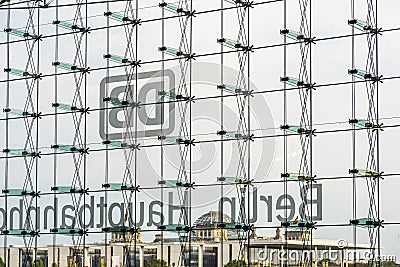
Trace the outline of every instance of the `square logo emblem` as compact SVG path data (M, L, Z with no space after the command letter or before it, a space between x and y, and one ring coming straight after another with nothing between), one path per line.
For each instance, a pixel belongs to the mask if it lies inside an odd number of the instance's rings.
M126 118L124 108L109 108L118 106L109 102L107 110L106 103L102 100L107 97L123 99L128 93L128 99L133 97L136 81L139 87L138 94L138 101L143 104L148 103L155 103L153 104L141 106L138 110L138 116L137 137L150 137L162 135L168 135L173 132L175 125L175 102L161 104L161 97L159 93L163 90L174 93L175 87L175 76L172 70L165 70L164 72L158 71L143 72L137 74L137 82L135 74L131 80L125 75L111 76L102 80L100 84L100 116L99 131L100 137L104 140L123 140L125 135L135 132L135 125L133 121L135 114L130 115L132 127L127 128ZM161 131L161 125L163 125L163 134ZM130 80L130 85L126 84ZM126 91L127 85L129 89Z

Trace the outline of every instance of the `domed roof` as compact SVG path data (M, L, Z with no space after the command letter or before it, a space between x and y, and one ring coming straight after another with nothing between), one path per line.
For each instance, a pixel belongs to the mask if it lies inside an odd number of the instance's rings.
M210 211L202 215L195 221L194 225L197 226L205 226L212 225L218 223L230 223L233 221L232 220L229 216L218 211ZM222 222L220 222L221 218L220 218L222 213Z

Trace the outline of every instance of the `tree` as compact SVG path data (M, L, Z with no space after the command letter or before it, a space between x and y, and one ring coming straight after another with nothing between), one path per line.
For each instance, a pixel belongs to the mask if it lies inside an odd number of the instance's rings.
M2 258L0 256L0 267L4 267L4 262Z
M380 264L381 267L395 267L396 265L395 261L381 261Z
M232 260L230 261L223 266L225 267L247 267L247 263L245 261L241 260Z
M33 267L44 267L43 261L41 259L37 259L37 261L36 259L33 265Z
M170 265L169 265L163 260L158 259L154 258L152 258L150 259L145 262L145 267L170 267Z

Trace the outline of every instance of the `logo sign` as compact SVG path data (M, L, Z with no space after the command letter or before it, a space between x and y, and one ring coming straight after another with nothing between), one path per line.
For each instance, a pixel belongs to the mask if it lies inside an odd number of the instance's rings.
M236 175L241 155L242 145L238 146L237 140L230 140L223 143L224 165L221 171L220 156L221 147L220 136L216 133L223 127L227 132L245 131L238 126L251 121L251 134L257 137L275 135L274 120L267 99L261 93L254 97L235 94L228 90L221 91L221 83L232 86L236 85L241 74L236 69L211 62L192 62L190 79L182 71L180 65L169 65L168 69L163 72L158 70L140 73L131 79L125 75L113 76L103 79L101 83L100 106L104 108L100 117L100 135L102 139L113 140L121 140L127 135L134 136L135 128L137 121L137 136L142 141L145 137L147 144L159 144L157 138L146 137L165 136L175 137L181 135L181 124L191 128L192 139L197 143L191 148L192 158L185 158L183 164L180 152L180 146L168 145L163 148L163 165L162 169L157 159L160 155L158 149L142 149L140 153L140 166L141 176L152 178L140 180L140 187L155 187L163 169L166 179L174 179L183 165L190 166L191 173L204 184L214 184L217 180L217 176L221 173L227 176L232 176ZM275 158L275 144L276 138L255 138L251 143L251 176L258 181L263 181L267 178L273 163L284 159ZM190 206L200 213L204 209L217 208L220 200L220 187L208 187L196 190L197 197L193 198ZM180 86L185 82L195 100L189 112L173 101L165 97L162 105L160 101L160 92L177 93L178 81ZM149 212L158 205L153 200L164 204L168 198L168 205L176 205L179 201L178 196L165 195L163 199L157 190L142 191L148 200L144 205L153 204L149 208ZM114 105L109 102L107 108L103 100L104 97L117 98L131 102L141 102L140 108L128 109L131 114L126 115L127 109ZM233 195L237 196L234 187L229 187L223 192L224 197L232 199L232 205L234 205ZM255 92L260 91L255 83L249 80L247 85ZM138 112L138 118L136 122L125 121L126 117L137 117L132 112ZM273 215L263 212L261 220L266 218L272 220ZM243 99L250 102L249 106L244 109L240 103ZM261 195L263 184L256 184ZM133 99L128 98L124 95L134 95ZM223 101L219 97L222 93L224 97ZM274 204L267 199L268 205ZM223 81L221 81L221 70L223 74ZM126 90L127 86L131 86L130 90ZM128 125L135 126L130 128L125 127ZM247 119L243 120L243 113Z
M124 135L135 131L135 123L126 123L123 108L118 108L110 102L107 110L106 103L102 100L106 97L126 99L130 102L151 103L155 104L141 106L138 110L138 126L137 137L148 137L161 135L160 125L163 125L163 135L171 134L175 125L175 103L173 102L162 105L156 103L161 101L160 91L165 91L174 92L175 82L175 76L172 70L165 70L164 72L158 71L143 72L133 76L122 75L107 77L102 80L100 86L100 107L102 110L100 114L99 134L103 140L119 140L123 139ZM139 88L138 93L138 100L134 102L135 88L136 83ZM130 129L125 125L131 125ZM133 121L135 116L131 116ZM161 111L164 106L164 112Z

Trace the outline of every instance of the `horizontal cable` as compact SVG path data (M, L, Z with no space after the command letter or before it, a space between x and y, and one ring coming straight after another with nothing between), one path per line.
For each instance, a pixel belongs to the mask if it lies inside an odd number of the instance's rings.
M354 227L355 225L348 223L350 222L345 223L319 224L317 220L315 226L316 228L325 227ZM234 232L239 230L227 227L223 228L202 226L196 227L195 225L191 225L189 230L193 231L198 230L209 230L222 229L234 231ZM274 224L270 223L273 225L261 225L247 224L254 226L255 229L267 229L286 228L280 224ZM140 233L167 232L171 232L171 230L151 229L145 229L137 228L138 232ZM105 234L105 231L99 231L98 228L85 228L86 234ZM53 233L49 231L40 231L40 235L67 235L65 234L57 233ZM391 222L382 222L381 224L382 226L389 225L400 225L400 222L393 221ZM358 248L355 250L361 250L365 249L372 250L369 246L368 248ZM129 227L133 231L134 227L135 226L125 226L129 231ZM254 244L261 245L258 243L253 243L253 239L250 239L250 244ZM302 238L297 240L287 240L288 242L293 241L302 241ZM185 231L180 229L180 233L183 235ZM129 239L128 235L130 231L124 233L128 236L125 238ZM135 223L132 217L131 222L134 225ZM236 223L232 222L233 226L234 224L241 225L240 223ZM127 244L134 243L134 241L128 242L127 240ZM252 231L253 229L249 227L248 231ZM233 239L232 241L240 241L237 239ZM168 242L164 241L164 244L168 244ZM181 227L187 226L182 224ZM267 239L265 242L271 241ZM213 243L219 245L221 243ZM154 244L162 244L160 243L153 243ZM304 229L303 232L307 232ZM113 234L110 231L109 234ZM98 246L101 244L95 244ZM205 243L208 244L213 244L211 243ZM226 224L228 222L223 222ZM243 231L242 229L238 231ZM258 240L263 240L262 238ZM122 232L118 234L122 234ZM151 245L152 243L148 243ZM98 230L91 230L96 229ZM367 229L364 230L367 231ZM273 241L277 240L272 240Z
M161 185L146 187L137 187L137 192L142 193L139 191L147 191L158 190L162 188L166 190L166 189L175 190L178 188L185 190L193 189L198 188L203 188L220 186L227 187L235 187L241 184L231 184L216 182L217 183L205 184L199 184L195 183L190 187L161 186ZM361 176L327 176L323 177L317 177L313 180L316 182L321 181L344 180L348 180L357 179L357 180L364 179L374 179L368 177L368 178ZM91 194L107 192L119 193L123 194L135 191L136 190L122 190L100 189L89 189L84 193ZM275 184L285 183L284 178L277 180L251 181L251 185ZM80 193L60 192L41 192L39 196L46 196L53 195L55 196L60 195L69 195L73 194L77 195ZM385 173L380 175L380 177L385 178L399 177L400 173ZM299 183L299 181L293 180L288 181L285 182L291 183ZM22 196L14 196L10 194L8 197L17 198L21 198ZM3 193L0 197L1 198L7 197Z
M295 91L305 89L301 87L297 87L285 88L283 87L281 88L264 90L252 92L252 95L264 94L281 92L286 91ZM371 82L369 81L365 81L359 80L361 81L348 81L332 83L314 85L313 88L320 88L345 85L357 84ZM224 94L223 96L219 95L215 95L203 97L196 98L193 100L197 101L215 99L227 98L241 96L246 96L242 93L240 94ZM167 101L151 102L145 103L141 103L137 104L137 107L150 106L152 105L178 103L183 101L179 100L169 100ZM117 109L123 109L128 107L124 106L113 106L115 107L94 108L92 109L88 108L87 112L101 111ZM77 113L77 111L67 111L63 112L51 113L46 113L40 114L40 117L54 116L59 115L63 115ZM0 121L11 120L16 120L25 119L28 117L20 116L16 116L11 118L0 118ZM394 76L390 77L382 78L381 81L390 80L400 79L400 76Z
M273 48L278 47L296 45L303 42L293 42L291 43L282 43L257 47L254 47L253 50L257 50ZM171 58L162 60L162 59L158 60L146 61L140 62L140 65L152 64L166 62L176 61L181 60L186 58L179 57ZM131 65L127 64L122 64L108 67L102 67L90 69L90 72L101 71L105 71L105 70L122 68L131 67ZM237 50L228 50L230 51L216 52L196 55L195 58L204 57L215 56L223 54L228 54L237 53ZM77 73L72 71L70 72L57 73L49 74L45 74L40 76L40 78L69 75ZM340 38L349 38L353 35L343 35L341 36L329 37L317 39L316 42L327 41ZM17 79L0 80L0 83L19 81L26 80L26 78L15 78ZM400 28L394 28L386 31L395 31L400 30ZM368 33L361 33L358 35L365 35ZM321 86L317 85L313 88ZM382 32L386 32L383 29ZM349 84L347 83L341 83L344 84ZM2 44L7 44L6 42ZM360 82L365 82L364 80ZM336 85L335 84L330 85Z
M347 128L345 129L339 129L319 131L314 131L315 134L321 134L345 132L357 131L361 131L372 130L368 128ZM268 135L258 136L253 136L252 138L253 140L262 139L260 140L272 138L285 137L285 136L290 137L298 136L301 134L293 133L287 134L283 133L281 134ZM226 139L216 139L199 141L195 141L191 142L192 145L201 144L211 143L226 142L236 142L239 140L232 138ZM180 146L183 144L167 143L160 144L140 145L140 149L144 148L148 148L172 146ZM131 148L118 147L97 149L90 149L86 147L90 153L96 152L109 151L129 149ZM40 153L40 156L60 155L67 154L73 154L78 152L53 152L51 153ZM389 129L396 128L400 127L400 124L396 124L392 125L386 125L380 126L380 129ZM5 159L20 158L25 156L8 156L4 157L0 157L0 159ZM97 144L100 145L100 143Z
M144 20L140 20L140 24L145 23L160 21L172 19L176 19L182 17L181 15L176 15L172 16L161 17L150 19ZM235 6L232 6L228 7L203 11L197 12L194 14L198 15L211 13L218 12L226 10L236 9L239 8ZM124 23L126 24L119 24L107 26L92 28L90 28L90 32L108 29L123 27L129 25L129 24ZM76 34L76 32L71 31L73 32L58 33L60 34L45 35L41 36L41 40L45 39L57 37L61 36L72 35ZM283 0L268 0L270 1L266 1L253 4L254 5L260 5L273 3L278 2L283 2ZM16 41L12 41L0 43L0 46L3 45L16 43L25 42L25 40L14 40ZM105 15L93 15L95 16L90 16L86 18L91 18L95 17L104 16ZM45 23L47 24L42 24L39 26L51 25L53 25L49 23ZM118 1L127 1L125 0L115 0ZM152 7L157 7L155 6L149 6ZM65 21L69 21L71 20L67 20ZM148 8L150 7L145 7Z

